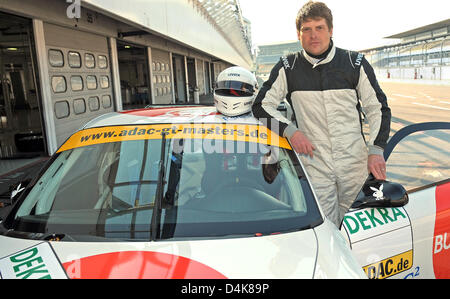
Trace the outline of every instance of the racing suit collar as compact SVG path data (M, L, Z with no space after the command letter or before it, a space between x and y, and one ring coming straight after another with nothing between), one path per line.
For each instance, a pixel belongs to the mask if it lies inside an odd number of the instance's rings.
M302 50L302 54L308 62L312 64L312 68L314 68L319 65L329 63L334 57L336 50L334 43L333 42L331 51L328 54L324 59L317 59L308 55L308 53L304 50Z

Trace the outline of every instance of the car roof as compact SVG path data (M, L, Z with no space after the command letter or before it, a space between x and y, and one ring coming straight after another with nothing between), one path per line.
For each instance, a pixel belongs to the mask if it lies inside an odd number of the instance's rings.
M99 127L123 125L142 125L151 124L174 123L209 123L252 124L256 125L261 123L250 113L234 117L229 117L219 113L214 106L170 106L153 107L141 109L129 110L104 114L92 120L83 126L82 129L85 129Z

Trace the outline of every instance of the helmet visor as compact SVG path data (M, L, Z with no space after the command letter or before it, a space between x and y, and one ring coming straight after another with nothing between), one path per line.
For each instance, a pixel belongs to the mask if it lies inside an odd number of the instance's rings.
M246 97L251 96L254 94L255 90L254 86L250 84L244 82L236 81L220 81L216 83L216 88L215 92L218 94L234 96Z

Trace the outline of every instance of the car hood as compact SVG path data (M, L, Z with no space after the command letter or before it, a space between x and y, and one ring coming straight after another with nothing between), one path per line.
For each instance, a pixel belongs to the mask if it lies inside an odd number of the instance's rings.
M150 278L257 278L312 278L317 265L318 247L318 239L313 229L303 231L258 237L187 241L135 242L53 242L29 240L0 236L0 275L4 278Z

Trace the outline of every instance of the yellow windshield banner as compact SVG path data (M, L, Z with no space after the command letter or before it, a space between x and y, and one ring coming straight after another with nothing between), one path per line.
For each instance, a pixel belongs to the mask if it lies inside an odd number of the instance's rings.
M261 125L235 124L212 124L173 124L139 125L115 126L86 129L75 133L61 146L57 152L60 152L75 148L98 144L136 140L155 139L161 139L164 132L167 139L209 139L239 141L252 142L289 149L291 148L286 138L283 138Z

